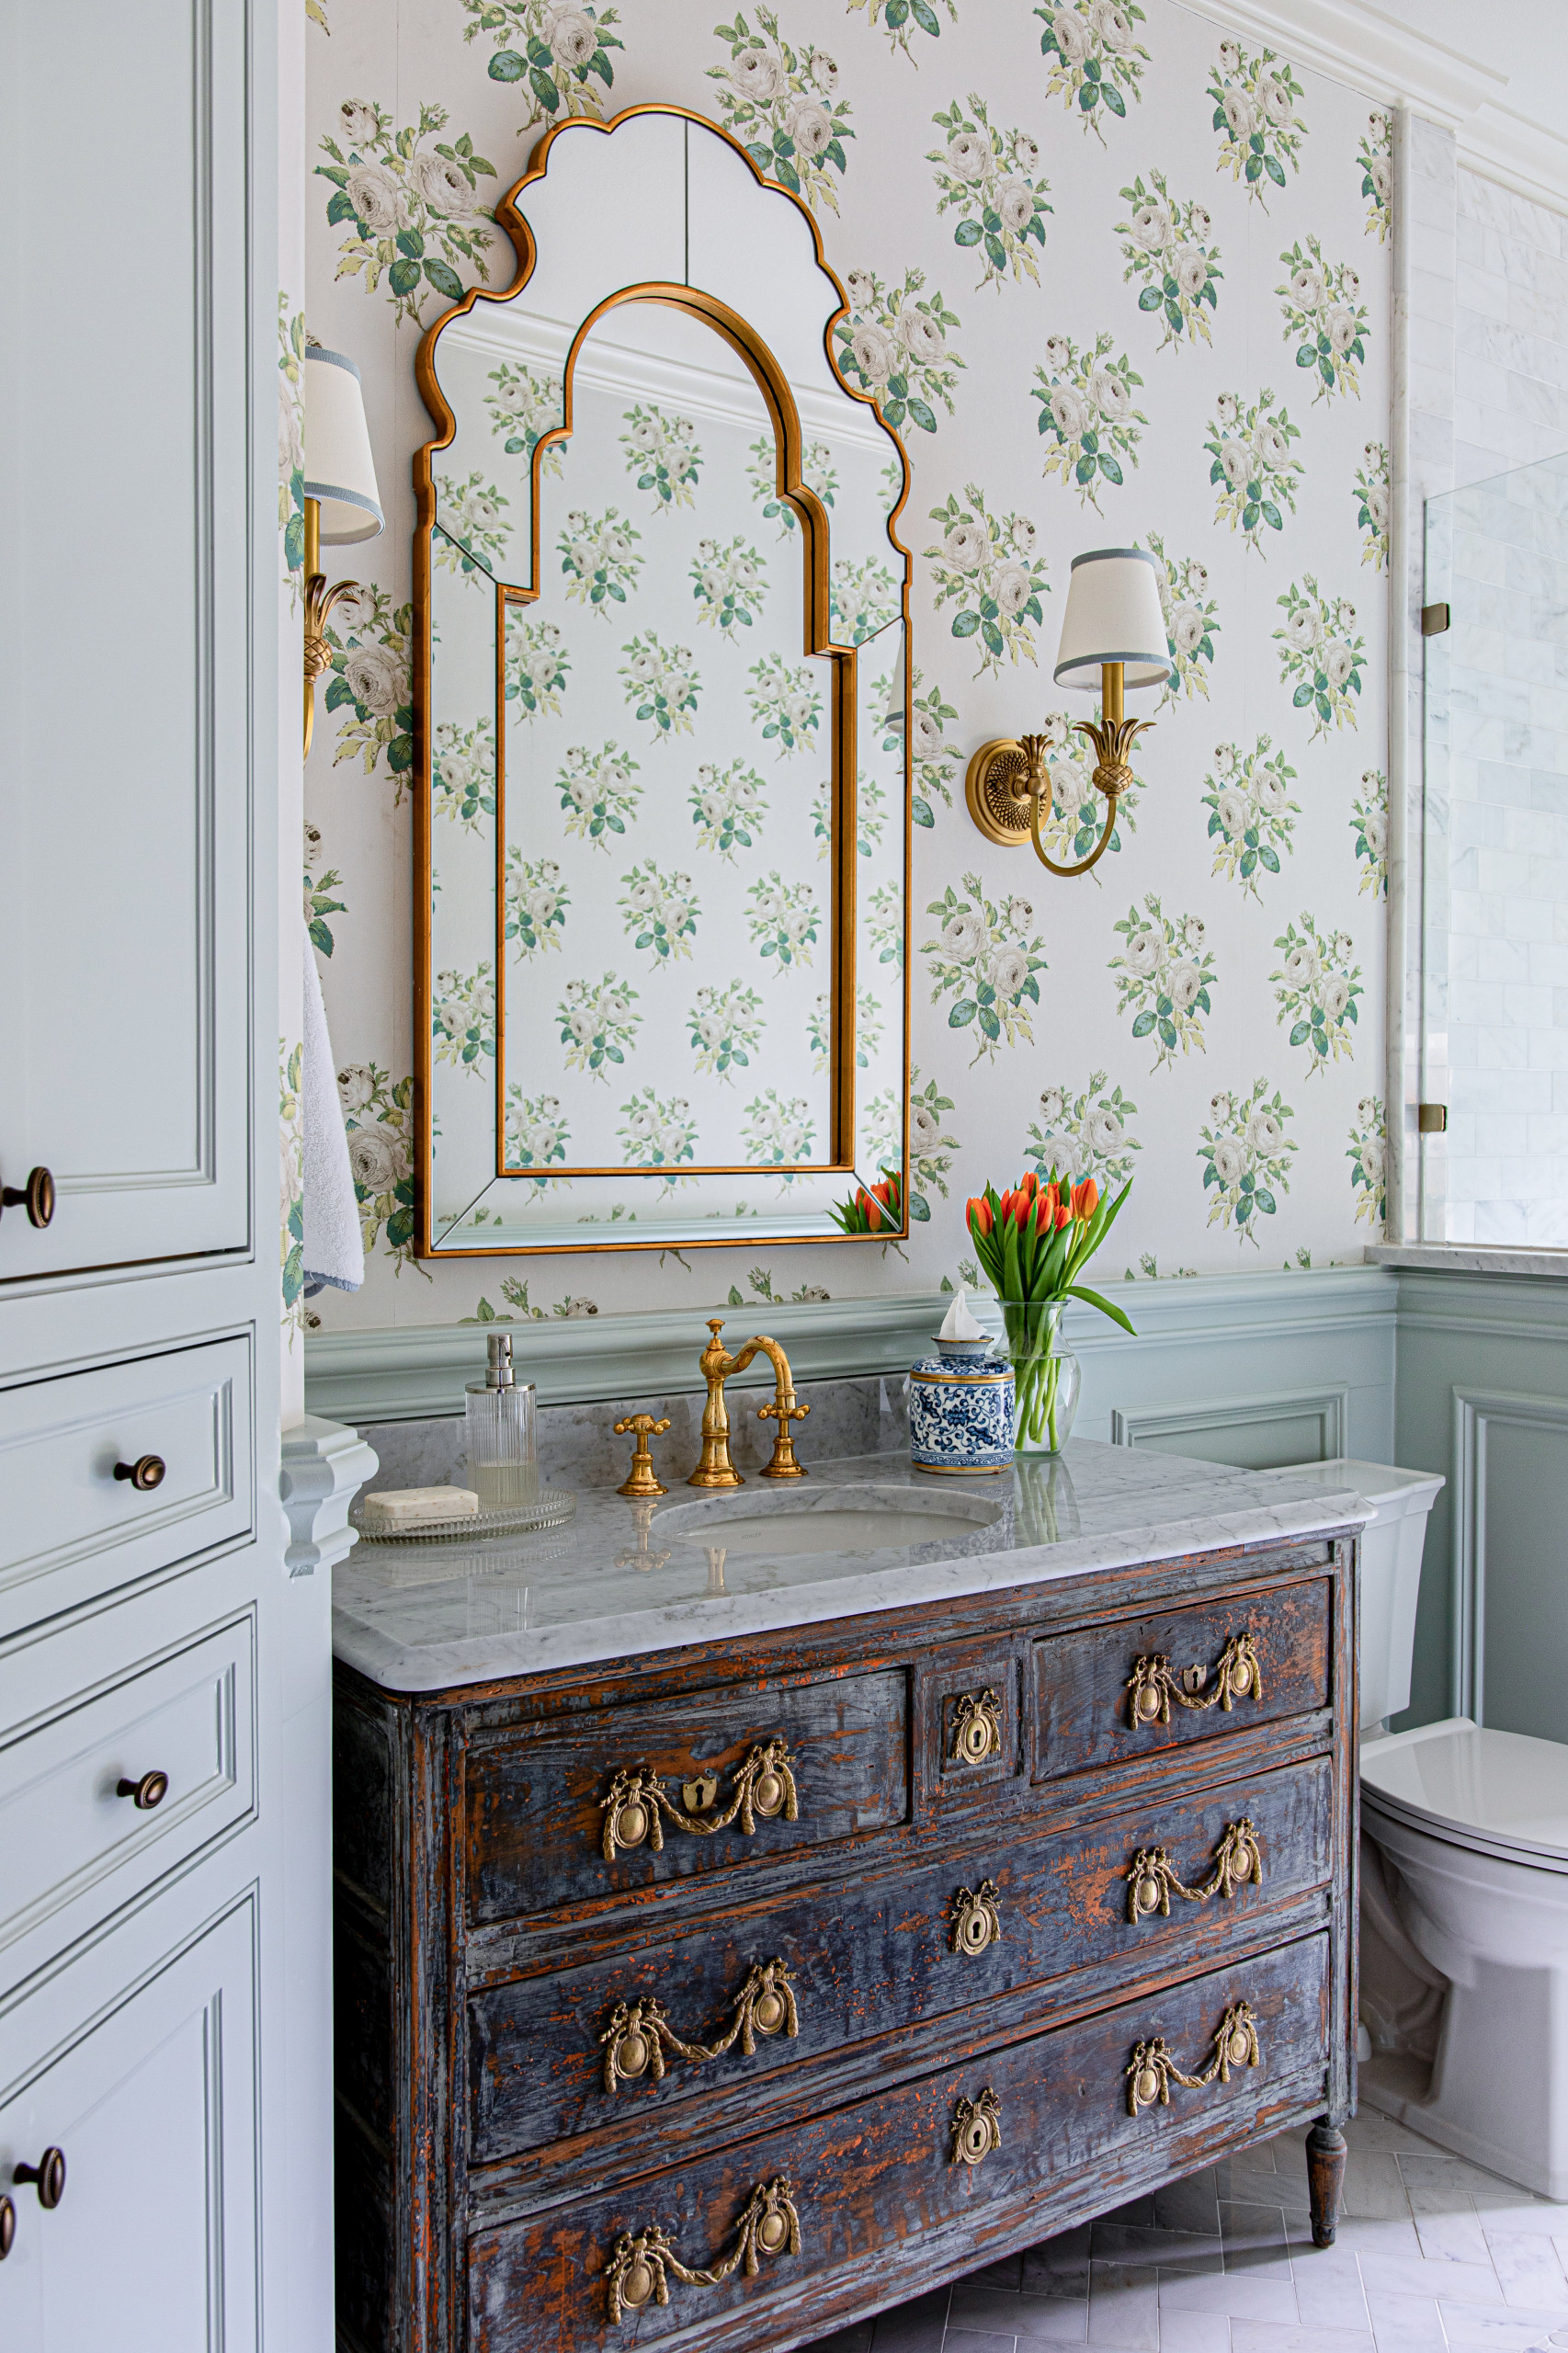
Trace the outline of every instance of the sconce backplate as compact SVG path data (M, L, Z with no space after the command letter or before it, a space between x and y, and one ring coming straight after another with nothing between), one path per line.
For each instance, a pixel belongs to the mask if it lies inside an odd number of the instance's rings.
M1014 798L1014 789L1028 771L1028 760L1018 739L994 739L982 745L970 759L965 779L965 800L974 824L988 840L1000 847L1019 847L1029 844L1031 835L1029 797Z

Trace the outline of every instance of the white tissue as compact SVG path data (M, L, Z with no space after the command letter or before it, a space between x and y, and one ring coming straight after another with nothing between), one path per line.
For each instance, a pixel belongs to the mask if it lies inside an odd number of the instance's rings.
M986 1334L968 1307L965 1289L961 1284L940 1328L938 1337L943 1341L979 1342L986 1339Z

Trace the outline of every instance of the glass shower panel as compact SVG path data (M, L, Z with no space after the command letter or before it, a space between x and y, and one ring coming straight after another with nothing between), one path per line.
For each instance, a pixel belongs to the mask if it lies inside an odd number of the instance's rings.
M1426 640L1423 934L1422 1101L1448 1105L1447 1131L1421 1137L1420 1239L1426 1242L1541 1248L1568 1246L1568 455L1520 469L1426 502L1426 600L1449 605L1449 630Z

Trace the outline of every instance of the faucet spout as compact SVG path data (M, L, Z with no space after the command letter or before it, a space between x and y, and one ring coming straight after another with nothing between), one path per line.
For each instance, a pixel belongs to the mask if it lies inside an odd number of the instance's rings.
M704 1489L730 1489L745 1483L730 1458L730 1425L724 1392L726 1379L744 1370L759 1352L767 1355L776 1375L776 1397L772 1405L758 1409L758 1418L776 1418L778 1427L770 1461L760 1475L772 1478L799 1478L807 1474L795 1457L790 1424L804 1417L810 1409L796 1403L790 1369L783 1348L768 1336L756 1336L733 1355L725 1349L719 1337L723 1326L722 1319L708 1319L710 1338L699 1361L709 1389L701 1427L702 1444L699 1463L687 1483Z

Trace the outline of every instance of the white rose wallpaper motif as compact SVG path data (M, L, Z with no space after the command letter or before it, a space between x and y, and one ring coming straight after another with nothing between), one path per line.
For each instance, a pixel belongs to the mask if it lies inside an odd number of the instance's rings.
M1389 122L1367 99L1165 0L790 0L728 11L686 0L334 0L310 20L309 333L360 365L388 529L352 551L363 595L336 611L307 782L326 995L368 1255L365 1290L310 1303L332 1327L928 1289L960 1267L963 1196L1033 1165L1137 1176L1122 1222L1129 1264L1210 1272L1353 1256L1381 1229L1384 1154L1381 1015L1387 847L1383 653L1388 550ZM516 265L494 209L550 123L656 100L715 120L809 207L848 303L832 335L835 362L902 436L911 469L898 530L914 553L911 1236L904 1245L808 1245L759 1268L735 1251L597 1255L526 1269L411 1259L411 456L431 430L413 374L419 336L462 289L507 285ZM562 550L579 593L549 617L512 608L503 662L507 721L565 725L558 829L613 913L578 972L565 950L585 914L576 868L544 847L506 875L508 941L553 1066L591 1085L603 1118L678 1188L695 1108L637 1067L646 1024L673 1028L695 1078L725 1086L762 1162L799 1139L804 1099L762 1076L774 1021L808 1041L824 974L823 897L768 850L798 821L810 836L826 714L809 664L760 650L744 661L746 722L720 759L699 747L700 722L793 525L758 455L744 530L732 519L675 600L636 614L652 538L700 509L704 433L648 403L624 424L610 501L573 519ZM1052 856L1083 855L1097 803L1074 722L1096 705L1051 682L1073 556L1109 542L1155 554L1173 677L1127 707L1152 719L1111 848L1090 877L1065 882L978 835L963 805L964 765L988 736L1049 733ZM442 491L458 594L486 595L485 551L508 528L506 481L463 469ZM439 1048L472 1085L494 1084L495 988L485 964L439 976ZM503 364L489 387L496 468L519 464L560 415L558 379ZM438 823L461 829L494 794L494 739L478 714L437 749ZM508 1097L507 1148L518 1170L562 1164L576 1142L543 1077ZM286 569L296 564L298 299L279 315L279 521ZM731 891L744 912L744 960L694 989L681 949ZM614 649L614 702L586 695L579 637ZM846 575L835 597L874 628L880 583ZM868 984L885 1000L902 945L890 919ZM834 460L807 449L807 479L831 506ZM870 1109L891 1149L903 1109L884 1089Z

